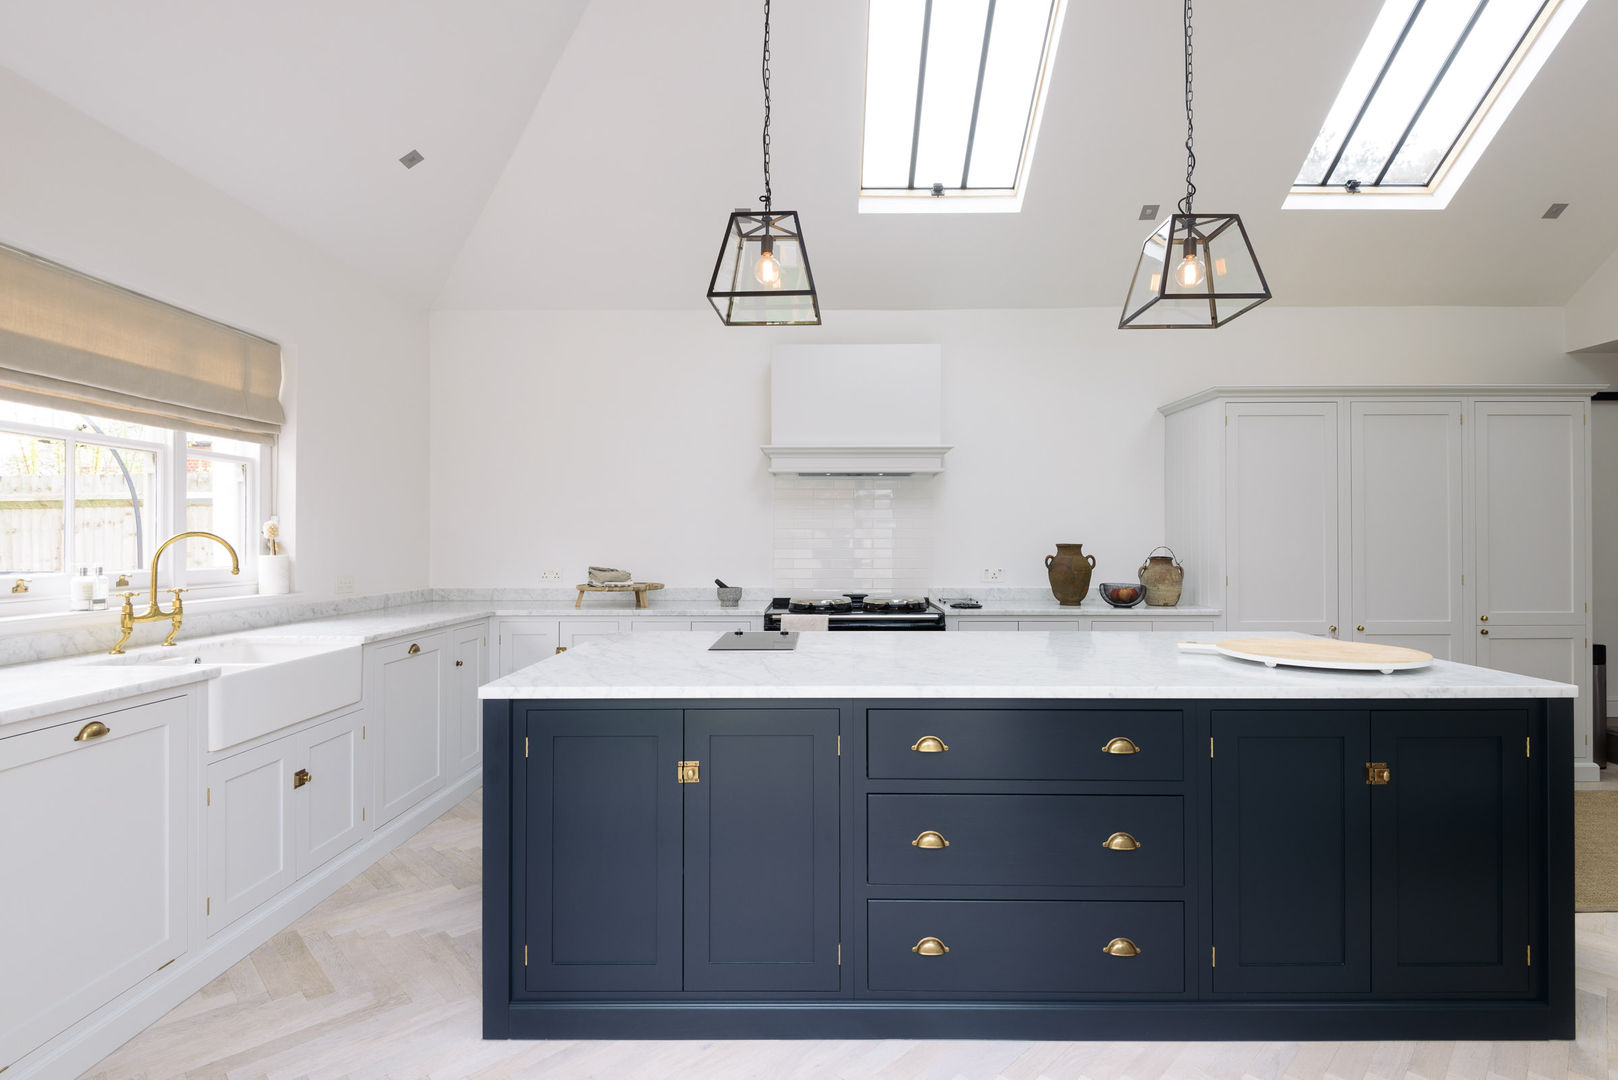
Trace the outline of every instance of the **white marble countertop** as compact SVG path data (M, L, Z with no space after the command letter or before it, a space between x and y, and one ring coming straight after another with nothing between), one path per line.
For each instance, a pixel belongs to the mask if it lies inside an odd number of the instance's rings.
M137 695L201 682L216 675L219 668L199 665L179 666L92 665L76 659L0 668L0 726L17 723L60 712L126 699Z
M1180 653L1178 639L1219 640L1228 633L1073 632L987 634L801 634L793 652L710 652L716 634L696 632L592 637L564 653L485 685L479 692L484 699L818 698L861 697L1104 699L1459 699L1575 697L1577 687L1440 660L1430 668L1389 674L1275 668L1215 655Z

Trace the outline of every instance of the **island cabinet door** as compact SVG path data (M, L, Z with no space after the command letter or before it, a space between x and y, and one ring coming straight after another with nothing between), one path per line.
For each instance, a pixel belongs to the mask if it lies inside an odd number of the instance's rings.
M1212 716L1212 989L1217 993L1266 994L1352 994L1371 990L1370 951L1369 816L1365 770L1369 746L1369 718L1366 712L1311 710L1251 712L1216 710Z
M677 710L525 710L519 712L524 740L513 776L514 836L513 969L518 992L599 991L677 991L681 989L681 789L677 776L681 752L681 713Z
M1372 831L1372 942L1373 988L1379 994L1527 993L1530 957L1529 768L1528 720L1524 711L1430 711L1376 712L1372 719L1372 759L1390 765L1386 783L1370 788Z
M685 784L685 987L686 991L834 992L840 989L839 943L840 934L838 711L833 709L770 709L766 710L690 710L685 713L685 759L700 762L700 781Z

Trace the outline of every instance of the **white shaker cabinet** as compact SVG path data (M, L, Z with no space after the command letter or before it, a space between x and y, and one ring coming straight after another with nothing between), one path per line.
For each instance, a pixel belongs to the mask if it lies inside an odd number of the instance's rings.
M457 779L480 767L483 759L481 705L478 696L478 687L489 680L489 656L487 628L483 623L451 630L452 684L453 699L451 745L453 749L451 775Z
M367 698L379 708L371 738L377 740L374 751L376 825L384 824L446 785L449 721L453 708L453 682L444 672L453 666L446 660L448 634L436 632L367 649L366 674L371 683Z
M1418 402L1371 400L1350 403L1349 607L1340 637L1415 648L1448 660L1471 662L1470 638L1465 633L1464 575L1465 547L1462 404L1458 401Z
M536 617L505 617L494 620L499 666L496 676L502 677L555 655L560 644L557 618Z
M0 880L0 964L9 974L0 980L0 1066L7 1066L187 951L188 791L195 791L186 770L191 738L190 699L181 695L0 739L0 824L4 834L4 864Z
M1228 629L1241 632L1286 630L1314 634L1334 633L1339 623L1339 408L1335 402L1301 401L1297 402L1236 402L1226 406L1225 453L1227 574L1230 582L1226 612Z
M364 711L356 711L318 725L298 735L300 768L305 769L305 781L293 790L297 874L302 877L361 840L369 831L368 797L370 790L366 744L370 732Z

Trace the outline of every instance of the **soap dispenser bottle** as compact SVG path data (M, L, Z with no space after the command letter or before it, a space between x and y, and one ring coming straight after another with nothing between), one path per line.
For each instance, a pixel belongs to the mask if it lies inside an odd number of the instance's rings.
M107 610L110 592L110 578L105 574L103 566L96 566L93 580L92 605L93 610Z
M87 611L92 610L94 590L94 579L90 576L88 567L81 566L70 584L70 611Z

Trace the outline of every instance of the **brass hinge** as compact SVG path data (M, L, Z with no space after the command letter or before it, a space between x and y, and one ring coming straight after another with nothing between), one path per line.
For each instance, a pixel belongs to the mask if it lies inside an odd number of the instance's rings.
M160 972L175 962L177 958L172 958L159 967L156 971Z
M362 724L362 741L367 738L367 730L366 725Z
M1525 758L1531 758L1531 737L1525 737Z
M1209 753L1210 759L1214 759L1214 738L1210 735L1209 742Z
M842 944L840 941L837 946L837 965L842 967Z
M525 736L524 745L524 756L526 760L530 755L530 741L529 737Z
M683 784L700 782L700 761L679 761L677 765L677 782Z
M211 897L205 898L205 915L211 915Z
M523 962L525 967L529 965L529 946L525 943L524 950L524 958Z
M1365 771L1365 784L1374 786L1387 785L1391 779L1391 770L1386 762L1367 762L1364 767Z
M1526 960L1527 966L1531 966L1532 962L1532 948L1530 944L1526 948Z
M1211 946L1211 967L1217 967L1217 950L1215 946Z
M366 808L362 806L362 821L366 821Z
M1461 583L1464 587L1465 583L1465 576L1463 572L1461 575Z
M841 737L839 733L836 738L836 750L837 756L841 757Z
M205 805L211 806L211 787L206 788L206 801Z

